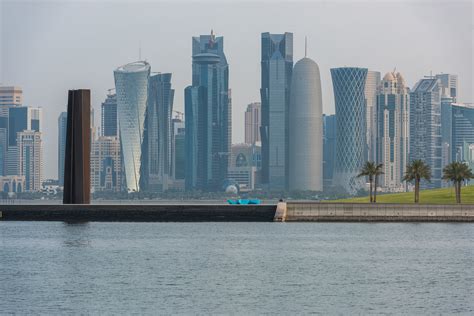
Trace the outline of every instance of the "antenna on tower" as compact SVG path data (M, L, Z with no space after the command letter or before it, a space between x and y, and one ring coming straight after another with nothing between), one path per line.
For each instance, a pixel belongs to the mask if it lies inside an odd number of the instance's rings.
M307 56L307 38L305 35L305 59Z
M141 61L141 41L139 41L139 61Z

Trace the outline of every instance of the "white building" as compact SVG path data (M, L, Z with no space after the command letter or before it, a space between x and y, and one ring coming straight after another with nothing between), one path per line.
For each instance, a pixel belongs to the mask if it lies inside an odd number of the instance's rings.
M380 176L379 183L383 191L401 192L405 190L404 184L402 180L408 160L409 142L409 110L410 106L409 95L409 89L400 73L392 72L388 72L384 77L377 93L377 148L376 163L383 163L383 170L384 174Z
M19 176L24 176L25 180L24 191L31 192L41 191L43 172L43 167L42 136L41 132L37 132L32 130L25 130L17 133L17 140L18 160L19 166L18 170Z
M306 57L296 63L293 70L291 89L289 121L289 190L300 190L323 191L323 134L322 101L320 73L318 65L312 60Z
M234 144L231 148L230 164L228 170L228 179L233 180L239 185L240 191L252 191L260 184L259 171L261 167L261 147L257 145L243 144Z
M23 102L23 92L21 87L9 86L0 86L0 106L21 106Z

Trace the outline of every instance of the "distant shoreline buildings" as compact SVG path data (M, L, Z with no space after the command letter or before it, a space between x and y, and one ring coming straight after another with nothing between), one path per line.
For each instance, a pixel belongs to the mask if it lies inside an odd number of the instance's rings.
M330 69L335 101L335 114L323 114L322 107L322 85L318 64L306 56L293 64L293 34L288 32L279 34L263 32L260 39L260 100L248 104L244 113L245 144L232 144L232 100L229 82L229 66L224 49L224 36L217 37L212 30L210 34L192 37L192 74L189 87L176 89L176 93L184 93L184 114L174 109L175 89L172 84L172 73L152 72L149 62L141 60L123 65L113 71L115 90L110 88L101 107L100 128L91 127L91 179L93 192L133 192L143 196L170 191L223 192L251 192L257 190L265 192L311 191L356 194L367 188L367 180L357 175L366 160L383 164L383 174L378 180L379 191L402 192L410 189L403 179L406 164L415 159L423 159L432 169L432 181L423 183L425 188L436 188L446 185L442 180L442 168L451 161L462 161L474 168L474 105L459 102L458 77L452 74L439 74L423 77L410 89L401 73L393 70L381 77L381 72L363 67L338 67ZM42 109L23 105L23 88L11 86L0 86L0 183L2 191L10 196L23 192L37 192L42 190L44 155L43 151ZM63 111L58 118L58 186L64 185L64 160L67 114Z

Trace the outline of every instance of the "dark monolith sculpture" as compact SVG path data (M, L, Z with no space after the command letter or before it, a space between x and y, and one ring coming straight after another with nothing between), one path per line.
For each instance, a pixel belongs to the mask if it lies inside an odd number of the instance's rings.
M90 160L91 138L90 90L81 89L79 90L70 90L68 96L67 123L67 128L64 177L64 185L63 204L90 204Z

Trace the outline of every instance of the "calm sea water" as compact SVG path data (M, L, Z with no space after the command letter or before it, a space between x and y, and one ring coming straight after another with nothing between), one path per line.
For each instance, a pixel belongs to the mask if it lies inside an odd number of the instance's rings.
M103 223L69 224L57 222L0 222L0 314L223 314L363 314L398 313L419 314L474 313L474 224L438 224L288 223Z

